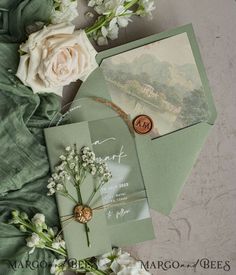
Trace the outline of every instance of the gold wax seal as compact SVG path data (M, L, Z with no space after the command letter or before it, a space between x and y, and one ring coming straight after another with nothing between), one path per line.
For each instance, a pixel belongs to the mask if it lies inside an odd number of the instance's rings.
M93 214L93 213L92 209L88 206L84 205L76 205L74 208L74 217L77 222L84 224L88 223L92 218Z
M133 127L136 133L137 132L139 134L146 134L150 132L152 130L153 126L153 122L151 118L149 116L145 115L140 115L135 118L134 117L133 123Z

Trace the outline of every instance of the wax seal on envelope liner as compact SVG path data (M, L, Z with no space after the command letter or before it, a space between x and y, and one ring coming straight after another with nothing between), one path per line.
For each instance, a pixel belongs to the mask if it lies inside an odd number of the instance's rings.
M139 115L133 119L133 127L136 133L141 134L146 134L150 132L152 130L153 126L153 122L151 118L149 116L145 115Z

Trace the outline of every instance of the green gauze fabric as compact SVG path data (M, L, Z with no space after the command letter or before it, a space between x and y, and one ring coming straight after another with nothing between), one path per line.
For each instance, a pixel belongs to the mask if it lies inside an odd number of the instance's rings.
M46 188L49 170L49 166L44 141L42 128L47 127L54 116L57 115L60 109L60 99L56 95L50 94L34 94L31 90L20 83L15 76L19 59L18 52L19 44L11 42L15 40L20 41L25 35L23 31L26 22L33 22L30 18L30 10L32 7L32 16L34 16L37 9L39 15L46 11L48 1L39 0L23 1L5 0L15 7L15 19L11 22L18 25L6 34L0 33L0 144L1 148L0 159L0 275L35 275L39 275L50 274L48 266L55 256L51 252L40 249L36 249L34 253L29 256L27 252L31 249L26 246L25 238L28 237L13 226L6 223L10 216L10 212L14 209L27 212L31 216L38 212L45 213L47 224L54 227L59 225L56 205L54 200L50 197L45 196L47 192ZM0 1L0 8L2 8L4 1ZM41 20L46 19L45 15ZM11 34L15 35L13 38Z
M1 36L0 41L6 40L4 41L21 42L26 39L26 27L35 23L36 22L45 22L45 23L49 22L49 19L53 4L53 0L0 0L0 34Z

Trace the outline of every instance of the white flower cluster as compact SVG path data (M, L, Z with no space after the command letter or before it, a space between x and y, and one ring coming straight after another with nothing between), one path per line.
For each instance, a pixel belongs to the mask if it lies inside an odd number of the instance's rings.
M50 178L49 177L47 188L49 189L48 196L53 195L56 191L61 192L66 192L66 190L65 185L66 181L71 179L70 172L70 170L75 170L75 172L79 172L78 171L78 157L75 156L75 150L72 150L70 146L69 146L65 148L66 152L68 153L67 156L63 155L60 156L61 163L55 167L55 174L54 172Z
M101 180L101 182L105 183L109 181L110 180L112 176L110 171L109 170L107 165L105 162L98 159L96 159L94 152L92 152L90 148L86 147L84 147L81 149L81 153L82 165L91 175L95 177L99 177Z
M64 249L66 248L65 243L66 242L62 239L61 235L57 235L59 236L56 236L51 245L53 249L58 249L62 248Z
M90 0L88 4L89 7L93 7L96 12L100 15L108 16L113 14L113 18L105 25L102 26L101 30L93 34L93 37L97 42L100 46L109 44L108 43L108 38L112 40L116 39L118 38L119 28L122 28L127 27L128 23L132 20L130 18L133 14L134 13L130 10L125 8L125 5L131 1L129 0Z
M43 214L39 213L35 214L31 220L29 219L27 214L24 212L19 213L21 212L15 210L12 214L13 216L13 223L19 225L19 229L23 232L27 232L29 228L34 230L30 237L26 238L26 245L31 248L32 248L29 253L30 254L34 252L35 248L45 248L46 246L50 246L54 249L61 249L61 248L65 249L65 242L61 237L60 235L56 236L55 237L56 231L46 225L45 221L45 217Z
M36 248L47 248L49 247L55 250L61 250L65 251L65 242L60 235L56 235L58 230L55 228L48 227L45 221L45 215L40 213L35 214L30 220L28 216L25 212L21 212L15 209L12 213L12 220L9 222L18 226L21 232L30 232L32 233L30 237L26 238L26 245L31 248L29 254L33 253Z
M64 181L70 179L70 177L66 171L61 171L58 173L53 173L51 178L47 181L49 182L47 186L49 190L48 196L53 194L57 191L62 192L65 190Z
M51 274L60 275L64 275L64 271L69 270L74 270L76 274L80 271L84 273L92 270L95 272L92 274L102 274L97 269L94 264L95 263L89 260L90 259L75 261L73 259L73 267L71 266L72 262L70 262L70 267L67 260L68 258L67 252L65 246L65 242L60 235L57 228L52 228L47 226L45 222L45 216L40 213L35 214L31 220L28 216L27 213L18 211L19 210L12 210L12 217L9 221L9 224L15 225L20 231L30 233L30 236L26 240L26 245L31 249L29 253L30 254L34 252L35 248L38 248L52 251L56 254L59 259L55 259L52 264L50 271Z
M42 214L40 213L35 214L34 216L31 220L33 224L34 225L38 227L38 226L43 227L45 227L45 216Z
M54 0L53 8L51 14L51 20L52 24L56 24L64 22L70 22L75 19L78 15L77 4L77 0Z
M45 242L41 239L40 238L38 234L36 233L32 233L32 235L26 239L27 245L29 247L33 249L29 252L29 254L33 253L36 247L40 248L44 248L45 246Z
M156 9L154 0L139 0L138 5L139 3L139 7L137 11L137 15L143 16L147 16L146 15L150 17L151 19L152 15L152 12Z
M104 254L104 255L97 258L97 265L99 269L106 272L106 271L111 270L110 275L116 275L114 274L121 275L150 275L150 273L146 271L141 262L133 258L130 254L126 252L121 252L123 251L119 248L114 248L111 253ZM89 274L88 272L87 275Z
M95 0L91 0L88 2L88 6L94 8L95 12L99 14L98 20L104 17L106 21L102 22L102 27L96 31L92 33L93 38L97 41L97 44L101 46L108 44L108 39L114 40L118 38L119 28L124 28L132 21L130 16L135 15L144 16L146 15L151 16L152 11L155 9L154 0Z
M38 232L45 230L43 229L47 229L47 226L45 222L45 217L43 214L39 213L35 214L31 220L29 219L27 214L24 212L20 212L16 210L15 209L12 213L13 217L12 223L15 224L20 224L22 220L23 221L26 222L30 222L34 228L36 228ZM27 230L27 229L24 225L20 225L20 229L22 232L26 232Z
M60 275L64 275L64 270L65 272L68 268L68 265L65 259L54 259L54 260L51 267L50 272L51 274Z
M52 228L47 229L49 230L45 230L42 232L38 231L37 233L35 232L33 232L31 236L26 239L27 246L33 249L28 253L30 254L34 252L35 248L41 248L50 247L55 250L59 250L61 249L65 250L65 242L60 235L56 236L55 237L55 233ZM50 242L49 240L50 237Z
M55 171L49 179L47 187L49 188L48 196L52 195L56 192L67 194L66 183L68 180L72 179L73 183L75 182L80 183L84 179L82 175L83 175L87 172L93 176L98 178L104 183L109 181L111 177L111 173L109 171L106 163L97 159L94 153L88 147L84 147L80 150L79 154L76 149L69 146L65 147L66 154L60 155L60 160L61 160L60 164L55 167Z
M40 248L44 248L45 246L45 240L41 239L38 233L33 232L31 236L26 239L27 245L29 247L33 249L29 252L30 254L33 253L36 247ZM41 232L43 229L47 229L47 225L45 223L45 217L43 214L39 213L36 213L31 220L32 225L35 227L36 227L37 231Z
M61 171L60 173L53 173L51 178L49 178L47 187L49 190L50 191L46 194L49 196L53 195L56 191L61 192L63 192L65 189L64 182L65 180L70 178L65 171Z

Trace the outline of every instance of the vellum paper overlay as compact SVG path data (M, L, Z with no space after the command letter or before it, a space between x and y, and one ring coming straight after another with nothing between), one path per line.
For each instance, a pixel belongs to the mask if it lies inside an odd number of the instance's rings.
M63 232L67 247L69 257L80 259L101 254L108 251L115 245L127 245L155 238L154 235L149 210L148 201L138 158L134 138L127 125L121 117L118 116L104 119L72 124L45 129L45 135L50 163L52 172L66 146L76 144L77 148L81 148L87 146L93 150L97 157L103 160L107 163L112 175L111 180L103 186L99 193L95 195L89 207L97 210L93 212L93 217L88 224L90 230L89 234L91 246L89 248L86 242L86 233L83 225L74 220L72 220L64 226L63 217L70 215L73 211L74 207L74 203L57 193L57 199L59 212L61 219ZM96 183L93 177L89 175L81 187L81 193L84 201L88 200ZM68 185L69 192L75 192L73 184Z

